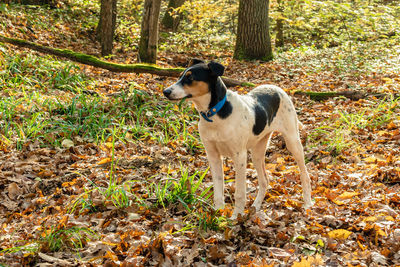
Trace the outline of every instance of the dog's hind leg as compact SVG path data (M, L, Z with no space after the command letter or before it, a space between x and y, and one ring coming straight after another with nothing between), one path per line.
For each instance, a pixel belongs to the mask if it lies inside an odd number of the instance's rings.
M235 182L235 207L233 212L232 219L236 219L238 214L243 214L246 202L246 179L247 157L247 149L243 149L235 153L233 157L234 164L236 173Z
M269 178L266 173L265 166L265 155L272 132L268 133L266 137L258 142L255 147L251 151L253 163L257 172L258 184L258 193L256 198L252 206L258 211L260 208L265 196L266 191L268 188L269 182Z
M300 176L302 187L303 192L304 208L308 208L312 206L311 195L311 185L309 175L306 168L305 164L303 146L302 146L298 130L298 128L294 126L289 132L282 132L288 149L293 155L300 169Z
M206 150L207 156L210 166L212 176L214 191L214 205L215 209L223 209L225 204L224 199L224 177L222 160L221 156L218 152L214 145L204 142L204 145Z

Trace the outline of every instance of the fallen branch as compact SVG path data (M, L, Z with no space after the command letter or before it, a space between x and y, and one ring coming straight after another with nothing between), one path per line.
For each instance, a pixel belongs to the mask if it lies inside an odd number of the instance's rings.
M366 97L367 95L366 93L358 91L334 91L324 92L304 91L299 91L301 90L294 92L294 95L306 95L310 97L310 99L318 101L324 100L333 97L343 96L352 100L358 100Z
M55 258L57 257L50 256L43 253L39 252L38 255L41 259L47 262L50 262L58 265L65 266L72 266L75 265L66 260Z
M0 35L0 42L9 43L18 46L27 48L44 53L62 57L80 63L108 70L114 72L139 73L147 73L161 76L178 77L185 68L164 68L149 64L120 64L102 60L96 57L87 54L81 53L66 49L52 48L35 43L20 39L11 38ZM249 83L226 77L222 77L223 81L228 87L239 86L255 87L255 84Z

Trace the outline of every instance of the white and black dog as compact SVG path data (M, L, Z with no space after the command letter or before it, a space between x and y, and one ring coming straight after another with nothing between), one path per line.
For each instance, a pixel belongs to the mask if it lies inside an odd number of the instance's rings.
M236 173L235 182L235 207L231 218L236 218L238 214L243 214L246 201L246 181L247 151L250 150L255 168L258 176L259 191L253 205L259 211L269 183L265 168L265 154L272 132L277 131L282 133L288 149L293 155L300 169L300 176L303 192L304 208L312 207L310 178L305 165L302 145L299 136L299 124L295 109L288 95L279 87L272 85L262 85L255 88L248 95L239 95L235 92L228 90L221 79L224 71L224 66L212 61L207 64L201 60L193 59L176 83L167 88L163 92L168 99L173 100L190 99L200 114L199 130L201 139L204 145L210 165L214 187L214 204L216 209L224 208L224 182L222 156L232 157Z

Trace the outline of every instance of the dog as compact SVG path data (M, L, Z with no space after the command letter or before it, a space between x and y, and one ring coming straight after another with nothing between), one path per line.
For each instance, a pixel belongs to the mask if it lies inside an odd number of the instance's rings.
M246 199L246 181L247 151L250 150L252 158L257 174L259 187L257 195L252 205L258 212L264 199L269 180L265 170L265 154L271 136L274 131L278 131L283 135L287 147L295 159L300 169L300 179L302 184L304 208L312 207L310 178L305 165L303 149L299 134L299 128L301 124L298 120L294 106L288 95L279 87L272 85L262 85L255 88L245 96L227 89L221 78L225 69L222 64L212 61L208 63L198 59L192 59L176 83L163 90L163 94L170 100L191 100L201 116L198 126L201 140L204 145L210 166L214 188L214 205L216 209L224 208L224 178L222 156L231 157L234 163L235 173L235 204L232 219L236 219L239 214L244 214Z

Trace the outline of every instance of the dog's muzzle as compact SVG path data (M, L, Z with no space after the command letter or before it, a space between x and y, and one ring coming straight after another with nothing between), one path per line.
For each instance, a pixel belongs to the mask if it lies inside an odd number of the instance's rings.
M169 100L170 98L170 94L171 96L172 91L170 87L166 88L163 92L164 96L168 98Z
M170 100L180 100L192 97L192 95L186 93L182 86L174 84L174 85L171 86L167 88L163 91L164 96L168 98Z

